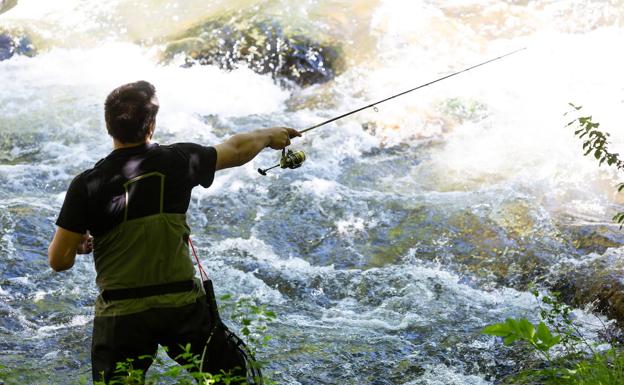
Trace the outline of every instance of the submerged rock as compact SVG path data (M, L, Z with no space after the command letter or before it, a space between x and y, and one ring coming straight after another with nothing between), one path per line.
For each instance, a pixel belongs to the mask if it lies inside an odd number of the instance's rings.
M16 55L35 56L35 48L31 38L24 33L19 31L7 31L0 29L0 61L6 60Z
M206 22L185 32L174 41L168 44L165 50L165 60L169 61L178 55L185 55L185 65L215 65L226 70L231 70L241 65L245 65L259 74L271 74L275 79L291 81L301 86L327 82L332 79L338 70L338 51L336 47L318 42L300 34L287 32L278 22L268 21L244 20L233 18L226 21L222 19Z

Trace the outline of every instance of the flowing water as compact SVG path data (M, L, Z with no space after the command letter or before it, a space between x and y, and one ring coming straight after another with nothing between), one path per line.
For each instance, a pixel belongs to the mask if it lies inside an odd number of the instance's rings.
M188 215L195 239L218 293L252 297L279 314L268 330L274 339L258 354L269 363L267 371L279 384L494 384L515 368L522 359L478 331L485 325L516 315L534 319L537 306L526 286L535 281L545 289L568 264L606 253L621 261L624 238L609 221L621 202L614 192L617 174L582 156L579 142L565 125L568 101L584 105L611 133L614 150L624 143L620 127L624 96L622 42L624 38L624 0L428 1L394 0L213 1L135 0L23 0L0 17L0 27L27 31L38 49L34 57L16 56L0 63L0 377L0 382L20 384L74 384L90 372L89 352L93 301L97 293L91 256L79 256L73 270L55 274L47 265L46 251L69 180L112 150L103 123L103 99L121 83L144 79L156 84L161 105L155 140L164 144L183 140L215 145L235 132L277 124L302 128L370 102L521 47L529 50L308 133L292 144L309 155L304 167L260 177L255 168L273 165L278 155L267 150L245 167L219 172L211 189L196 188ZM167 41L199 22L233 14L267 18L307 36L339 46L343 67L332 81L303 88L285 85L243 67L228 72L212 66L186 66L160 60ZM598 320L580 308L575 316L592 324Z

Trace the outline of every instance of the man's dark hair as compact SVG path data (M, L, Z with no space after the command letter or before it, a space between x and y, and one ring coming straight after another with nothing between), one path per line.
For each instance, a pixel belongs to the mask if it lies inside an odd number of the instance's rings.
M155 87L147 81L140 81L120 86L111 92L108 96L105 103L105 119L108 133L114 138L123 143L133 143L142 142L146 137L150 130L154 128L156 115L160 106L153 99L155 95Z

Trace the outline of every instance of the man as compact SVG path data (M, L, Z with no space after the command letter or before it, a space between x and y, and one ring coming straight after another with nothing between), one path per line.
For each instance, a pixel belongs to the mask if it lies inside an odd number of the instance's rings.
M154 86L144 81L124 85L112 91L105 101L105 121L114 149L109 155L72 180L56 223L58 227L48 250L50 266L56 271L68 270L73 266L76 254L94 253L96 280L100 293L96 301L92 343L92 372L94 380L110 381L115 375L115 364L131 358L135 369L148 370L155 353L159 344L168 348L168 354L182 364L188 363L179 357L183 346L191 344L192 353L204 357L203 369L212 373L238 369L237 373L244 373L245 362L221 333L211 334L211 315L207 307L204 290L196 278L187 243L190 231L185 219L193 187L199 184L206 188L211 185L215 171L246 164L265 148L281 149L290 144L290 139L300 135L296 130L282 127L263 129L236 135L212 148L190 143L179 143L163 147L151 141L159 106Z

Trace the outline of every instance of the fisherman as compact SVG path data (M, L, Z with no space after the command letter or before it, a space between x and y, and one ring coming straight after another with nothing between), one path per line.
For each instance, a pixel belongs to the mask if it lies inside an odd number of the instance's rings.
M243 165L251 160L265 148L282 149L290 144L290 139L301 134L296 130L283 127L266 128L234 135L215 147L189 143L179 143L163 146L152 141L159 104L153 85L143 80L121 86L110 93L105 101L105 120L108 133L112 137L114 151L72 180L56 223L58 227L48 250L49 264L56 272L70 269L74 264L76 254L94 253L96 282L101 294L96 299L91 351L93 380L108 382L116 376L116 363L132 359L132 368L142 370L144 375L152 362L159 344L166 347L168 355L182 365L189 363L180 355L186 345L190 343L192 354L204 357L203 370L215 374L222 370L245 376L245 362L234 345L221 330L211 331L211 316L202 285L195 275L188 247L190 230L185 215L190 202L191 190L198 185L207 188L212 184L215 171Z

